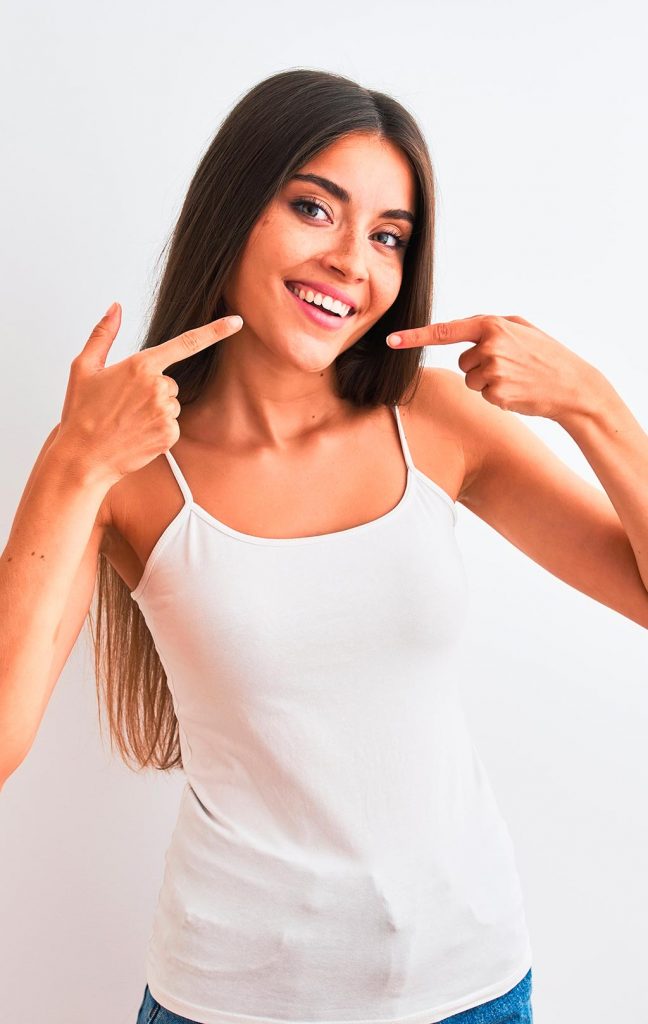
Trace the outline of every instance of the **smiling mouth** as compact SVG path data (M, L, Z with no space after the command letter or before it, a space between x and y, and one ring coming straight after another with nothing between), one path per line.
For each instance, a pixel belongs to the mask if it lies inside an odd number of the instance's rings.
M328 309L321 304L310 302L306 299L301 299L298 291L303 291L306 293L314 289L308 289L298 284L298 282L286 281L284 283L287 289L292 292L295 296L308 305L336 319L344 319L353 317L357 311L355 307L351 307L346 314L341 314L333 310Z

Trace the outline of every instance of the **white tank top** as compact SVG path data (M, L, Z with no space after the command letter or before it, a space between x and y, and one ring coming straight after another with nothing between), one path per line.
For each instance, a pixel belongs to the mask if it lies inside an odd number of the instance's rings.
M232 529L197 504L172 453L165 454L186 502L155 544L133 598L141 608L165 670L176 713L186 782L169 848L146 958L146 978L153 997L169 1010L202 1024L275 1024L281 1022L355 1024L430 1024L504 994L523 978L531 966L531 950L513 845L465 720L458 689L458 664L468 601L467 579L454 533L458 509L448 494L413 465L397 406L393 407L408 473L406 491L394 509L370 522L332 533L296 538L261 538Z

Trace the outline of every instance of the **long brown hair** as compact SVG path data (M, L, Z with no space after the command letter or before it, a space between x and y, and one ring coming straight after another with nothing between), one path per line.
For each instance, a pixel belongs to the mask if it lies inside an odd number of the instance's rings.
M401 290L391 308L358 341L335 359L335 378L339 396L357 406L400 405L409 389L418 387L423 365L423 349L394 352L384 343L388 332L429 323L432 309L435 212L434 174L426 142L412 115L392 97L364 87L349 78L319 70L299 69L282 71L258 83L242 97L225 118L203 156L192 179L177 222L161 253L169 252L155 291L142 350L228 313L222 292L256 220L294 172L333 142L350 133L371 133L398 146L410 160L416 182L416 225L405 255ZM164 670L144 618L124 582L103 554L99 555L95 608L88 612L94 652L100 725L102 689L107 712L111 741L128 767L167 770L182 766L178 720ZM216 344L164 370L179 383L178 399L182 406L195 400L218 369L220 349Z

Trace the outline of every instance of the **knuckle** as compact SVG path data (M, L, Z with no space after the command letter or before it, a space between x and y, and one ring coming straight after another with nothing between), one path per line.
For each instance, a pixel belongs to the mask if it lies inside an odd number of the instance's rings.
M161 379L165 384L168 394L173 397L179 393L179 386L176 380L168 375L163 374Z
M442 340L446 340L450 338L451 332L449 325L445 323L437 324L437 336Z
M183 345L189 352L193 352L199 346L200 340L197 331L194 329L190 329L181 335Z
M180 434L180 428L176 418L174 418L168 423L165 438L165 443L170 447L174 445L179 438Z
M146 362L144 352L135 352L127 361L127 366L129 373L132 377L138 377L144 373Z

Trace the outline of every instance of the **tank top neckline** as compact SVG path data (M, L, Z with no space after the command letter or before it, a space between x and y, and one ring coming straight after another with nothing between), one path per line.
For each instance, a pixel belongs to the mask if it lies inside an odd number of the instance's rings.
M246 542L261 545L292 545L326 541L335 538L353 536L386 523L401 513L409 503L414 492L414 476L418 476L434 490L449 505L456 522L456 503L448 493L414 466L397 405L390 406L395 416L402 450L407 468L407 478L404 492L396 505L381 516L369 521L341 530L308 536L279 538L262 537L237 530L220 520L196 502L187 481L171 451L164 452L184 498L184 503L175 519L190 510L209 525L233 538Z
M414 483L417 479L443 501L450 510L455 525L457 521L456 503L446 491L414 466L400 417L398 406L390 406L396 418L403 455L407 466L407 478L405 490L399 501L393 508L377 518L346 529L302 537L276 538L261 537L239 531L221 521L197 503L175 458L170 451L164 453L184 499L183 505L158 538L146 562L138 584L130 594L132 599L137 600L143 591L160 552L182 521L191 513L213 529L240 542L261 546L293 546L326 542L334 542L347 538L354 538L391 522L406 510L415 495Z

